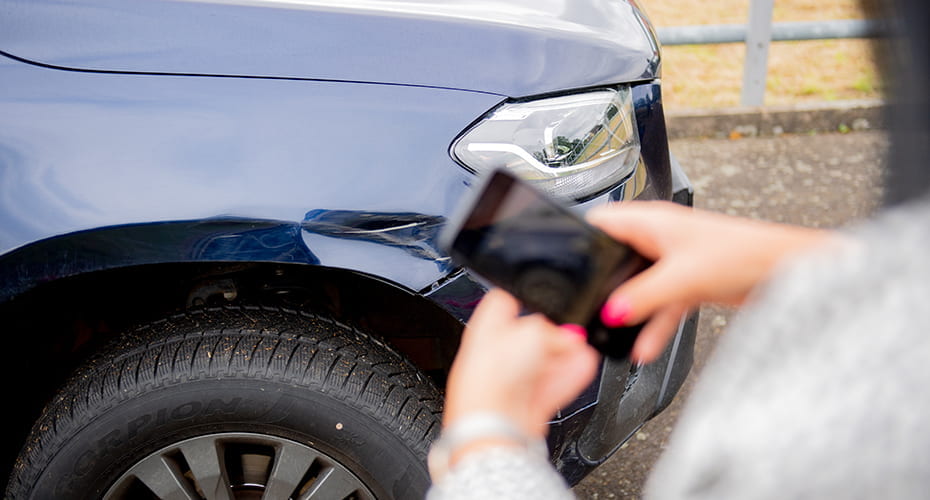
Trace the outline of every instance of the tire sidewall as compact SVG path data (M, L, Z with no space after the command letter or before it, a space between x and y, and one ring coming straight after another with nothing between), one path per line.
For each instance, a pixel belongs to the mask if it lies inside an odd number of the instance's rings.
M119 477L134 464L160 449L193 437L226 432L244 432L264 434L289 439L316 449L337 461L357 475L378 498L423 498L430 482L422 457L418 457L388 428L370 415L369 411L322 390L262 379L220 378L181 381L150 388L135 397L127 398L89 414L78 423L34 484L33 498L100 498Z

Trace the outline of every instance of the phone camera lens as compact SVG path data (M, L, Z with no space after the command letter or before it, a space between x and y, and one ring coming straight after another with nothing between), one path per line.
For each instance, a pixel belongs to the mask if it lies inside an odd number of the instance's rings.
M576 291L573 282L565 274L553 269L545 267L531 267L519 273L515 283L515 293L522 298L527 305L553 319L557 319L564 315Z

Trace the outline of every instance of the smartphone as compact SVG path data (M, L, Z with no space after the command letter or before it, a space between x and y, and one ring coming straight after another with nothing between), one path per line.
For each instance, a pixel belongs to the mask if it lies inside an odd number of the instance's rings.
M494 170L477 185L473 195L447 224L440 235L440 245L454 260L488 282L509 291L530 311L542 313L557 324L573 323L584 326L588 332L588 342L604 354L616 358L627 359L640 327L609 328L600 321L600 310L610 293L625 280L648 267L651 263L631 248L618 242L522 180L504 170Z

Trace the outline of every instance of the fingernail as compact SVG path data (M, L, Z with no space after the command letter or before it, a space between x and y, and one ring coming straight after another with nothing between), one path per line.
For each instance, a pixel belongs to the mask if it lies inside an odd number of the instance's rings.
M605 303L601 310L601 319L604 325L611 327L619 327L625 325L631 314L632 310L630 303L625 298L613 298Z
M587 332L585 328L580 325L576 324L562 324L561 328L584 339L588 338L587 337Z

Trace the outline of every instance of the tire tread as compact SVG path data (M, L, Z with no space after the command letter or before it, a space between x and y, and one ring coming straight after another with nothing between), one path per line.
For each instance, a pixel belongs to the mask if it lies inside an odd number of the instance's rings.
M14 467L7 494L11 498L26 498L45 468L72 435L108 409L151 388L208 378L239 377L275 381L324 392L375 418L397 435L424 461L430 441L438 434L442 394L412 364L382 341L355 328L327 317L286 308L262 306L232 306L221 308L201 309L173 315L128 332L79 369L46 407L33 429Z

